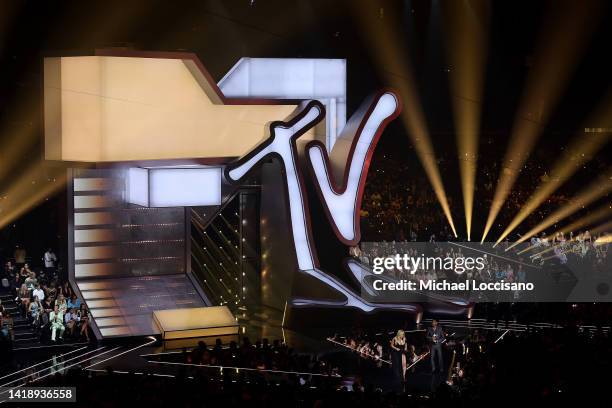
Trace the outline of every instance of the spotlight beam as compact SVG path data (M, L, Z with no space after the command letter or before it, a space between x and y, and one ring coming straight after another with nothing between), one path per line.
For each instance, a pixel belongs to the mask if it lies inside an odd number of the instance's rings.
M547 217L541 222L526 233L518 240L506 249L507 251L532 237L552 225L571 215L612 191L612 170L609 170L606 174L600 177L577 195L571 199L569 204L562 207Z
M612 215L612 207L609 203L600 207L596 210L589 214L573 222L549 235L549 237L552 237L558 233L568 233L582 228L590 225L604 218L608 217Z
M468 242L471 238L471 231L473 211L473 205L478 154L478 143L482 101L487 41L489 1L483 1L461 2L455 1L444 3L443 7L447 29L447 53L451 68L449 74L452 93L452 102L456 132L458 156ZM478 8L473 11L472 7Z
M31 167L10 187L6 193L6 198L2 202L2 208L0 212L0 229L4 227L43 201L49 196L65 186L67 179L66 169L60 168L54 176L52 181L37 183L36 180L40 181L39 175L46 170L43 162L39 162Z
M565 153L562 158L557 161L551 170L549 179L538 186L535 191L521 208L518 213L506 228L496 242L496 245L506 237L524 220L567 180L586 163L604 146L611 140L612 132L595 132L587 133L573 139L570 145L565 149ZM592 120L586 123L591 123L604 124L606 129L612 123L612 94L610 94L605 103L602 109L598 109L597 113Z
M355 5L352 9L364 33L364 40L369 42L369 49L373 52L381 73L385 76L387 81L399 92L405 102L401 115L401 119L414 146L417 154L455 237L457 234L447 197L438 166L433 146L426 123L409 58L404 51L398 44L402 37L397 34L397 25L384 16L384 8L376 8L375 2L363 1Z
M601 4L597 2L586 2L565 1L553 3L552 16L544 22L535 51L536 60L529 73L525 90L522 96L512 130L507 150L502 165L481 242L484 242L505 202L517 178L559 99L580 59L585 44L599 21Z

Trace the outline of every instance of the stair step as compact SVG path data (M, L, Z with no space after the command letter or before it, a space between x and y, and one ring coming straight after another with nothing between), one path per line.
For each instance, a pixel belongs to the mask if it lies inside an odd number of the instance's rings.
M16 336L14 337L21 336L27 336L31 337L36 336L34 333L27 331L29 332L16 333L12 333Z

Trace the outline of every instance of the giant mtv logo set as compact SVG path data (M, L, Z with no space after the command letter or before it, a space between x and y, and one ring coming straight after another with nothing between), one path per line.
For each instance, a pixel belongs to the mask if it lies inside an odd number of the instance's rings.
M386 308L416 311L417 306L401 304L375 304L365 301L346 284L319 268L308 205L304 177L309 176L313 178L328 219L338 239L346 245L357 245L360 240L359 214L369 163L377 143L386 125L400 113L401 105L398 95L391 91L383 91L367 99L347 123L329 156L322 142L312 140L304 147L310 175L302 174L298 152L297 139L324 118L325 110L322 104L316 101L307 102L289 122L275 122L270 124L270 137L235 163L227 167L225 174L230 181L237 183L265 159L274 156L282 162L291 222L291 233L299 270L321 281L344 295L347 299L342 305L351 306L369 312L379 308ZM370 272L355 261L349 261L347 267L358 280ZM295 305L320 304L332 305L332 302L318 302L314 300L293 300ZM340 184L335 181L338 176L342 177Z
M281 232L288 232L297 269L340 294L340 300L295 298L286 299L293 306L329 306L357 308L365 312L389 309L420 313L422 307L417 303L376 302L362 295L370 289L361 282L373 272L355 259L338 259L333 271L322 270L317 251L317 241L313 234L313 223L327 220L338 243L347 247L360 243L360 208L370 161L384 129L401 111L402 103L398 94L390 89L372 93L346 121L346 60L242 58L217 85L196 55L187 53L156 53L99 49L94 55L44 58L45 156L49 160L86 162L125 168L126 204L147 207L173 207L222 206L224 186L240 187L250 173L260 170L263 163L274 157L281 164L288 224ZM115 265L94 263L88 262L72 266L71 272L75 279L114 274ZM108 238L94 236L94 231L78 226L78 236L103 247ZM310 214L308 193L317 194L323 214ZM343 268L357 283L355 287L340 279L337 272ZM100 213L90 213L90 219L101 221Z

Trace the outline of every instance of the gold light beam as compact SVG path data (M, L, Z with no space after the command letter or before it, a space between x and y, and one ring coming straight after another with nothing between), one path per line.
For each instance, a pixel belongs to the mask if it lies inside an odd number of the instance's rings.
M612 231L612 221L609 221L596 227L589 231L592 236L593 234L606 233Z
M23 214L28 211L65 186L67 177L65 168L48 168L41 160L31 166L21 174L19 178L8 190L0 203L0 230Z
M534 53L535 61L529 73L526 86L515 119L506 153L502 165L481 242L484 241L512 188L524 164L567 83L569 78L580 59L585 44L596 26L599 19L602 2L579 2L571 1L553 2L552 16L545 21Z
M599 238L595 241L595 245L601 245L605 244L612 243L612 234L607 234Z
M567 233L589 225L602 219L612 215L612 205L603 205L596 210L577 220L568 225L545 236L545 239L551 239L560 232ZM529 245L528 247L518 252L517 256L528 251L539 248L537 245ZM607 230L601 226L592 231L594 233ZM603 225L611 226L612 222ZM531 255L531 257L538 255Z
M461 181L468 242L471 238L471 231L478 152L478 143L483 91L489 16L489 2L485 0L469 0L464 2L454 1L444 3L443 8L447 29L447 52L451 68L449 73L452 92L452 101L458 150L458 158Z
M564 227L559 229L548 236L548 238L553 238L556 234L561 233L565 234L582 228L588 226L605 218L612 216L612 205L607 204L600 207L596 210L573 222Z
M455 237L458 237L437 163L435 154L423 112L412 69L407 55L399 45L402 39L395 24L384 16L384 9L376 7L373 1L361 1L353 7L357 19L363 29L365 39L379 64L380 71L385 75L386 79L399 93L404 101L401 118L432 187Z
M612 191L612 169L599 177L577 195L571 199L569 204L565 205L554 212L547 217L541 222L526 233L518 240L506 249L507 251L532 237L552 225L571 215Z
M496 244L502 241L511 232L556 190L587 162L591 159L592 156L610 141L612 133L612 92L606 99L604 103L596 112L592 119L587 124L595 123L598 125L603 125L603 132L589 132L575 138L565 150L565 154L555 163L548 179L540 184L497 240Z

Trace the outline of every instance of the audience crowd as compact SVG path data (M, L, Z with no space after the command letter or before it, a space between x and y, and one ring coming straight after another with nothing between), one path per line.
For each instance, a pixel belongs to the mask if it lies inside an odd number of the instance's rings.
M10 343L14 341L14 329L15 317L20 317L28 322L32 330L40 339L42 343L50 342L55 343L67 340L90 340L89 325L89 312L85 304L79 299L67 280L59 276L57 265L57 258L50 248L42 257L42 263L40 268L33 268L23 259L16 258L6 261L0 275L3 293L10 294L9 298L16 307L18 312L16 316L0 303L0 313L1 340L5 343ZM14 262L15 259L21 263Z
M375 160L369 172L361 208L362 241L441 241L462 240L461 233L459 238L454 237L434 191L427 178L422 176L422 171L411 166L404 161L396 160L386 155ZM514 184L497 216L492 231L510 224L514 217L523 207L540 184L549 182L551 177L537 161L527 161L521 175L540 175L533 177L521 177L519 182ZM487 164L481 162L479 170L479 179L475 186L474 217L474 224L477 223L478 216L486 218L492 203L499 173L498 163ZM544 204L534 210L528 219L521 223L522 230L528 230L534 225L548 216L553 211L571 202L571 197L558 191L549 196ZM453 199L460 191L447 195L450 214L463 214L462 203ZM596 165L591 169L594 178L600 171ZM442 169L447 169L451 163L443 161ZM493 240L497 237L491 231L489 239ZM518 235L514 235L509 239L518 239Z
M200 341L197 347L188 352L184 351L183 362L195 365L237 367L260 370L300 372L305 372L337 376L338 367L332 367L324 360L315 355L299 354L282 342L274 340L271 344L267 338L251 343L248 337L243 337L240 345L234 341L230 342L229 347L223 347L221 340L217 339L213 347L208 347L205 342Z

